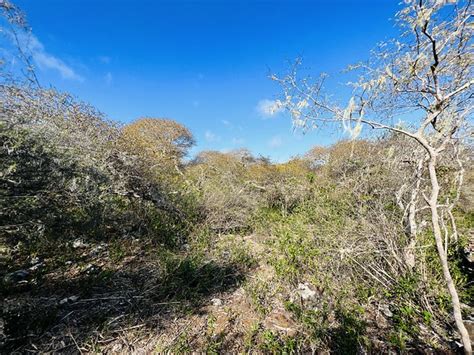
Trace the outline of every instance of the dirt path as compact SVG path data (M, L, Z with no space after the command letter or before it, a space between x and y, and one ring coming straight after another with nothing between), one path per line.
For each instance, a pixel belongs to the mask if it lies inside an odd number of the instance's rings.
M251 348L257 334L264 330L284 335L294 335L298 330L296 324L285 309L273 282L274 274L273 268L265 262L269 250L260 236L223 236L213 244L217 248L211 252L210 259L197 264L191 259L179 259L171 272L164 278L162 261L165 256L156 255L156 249L145 249L139 244L131 244L125 256L118 261L112 259L113 246L105 244L81 246L78 250L80 256L77 260L63 262L63 266L49 268L53 261L46 259L28 269L28 276L10 289L2 301L1 331L9 337L9 351L30 351L76 353L106 352L117 353L140 353L198 351L216 351L241 352ZM251 255L252 266L239 275L239 266L230 261L221 265L217 262L234 254ZM31 261L25 260L24 265L30 265ZM269 303L268 294L274 295ZM216 262L211 258L214 252Z
M126 332L101 348L116 353L145 353L169 351L176 352L191 351L210 351L241 352L250 346L256 333L260 329L291 336L296 334L298 327L289 312L285 310L277 294L273 303L268 305L267 309L261 309L255 304L258 297L258 285L269 285L274 275L273 269L263 261L263 255L268 251L259 236L251 235L244 237L240 237L239 241L248 249L257 263L245 282L234 290L213 295L198 311L188 315L169 320L154 332L146 334L134 329Z

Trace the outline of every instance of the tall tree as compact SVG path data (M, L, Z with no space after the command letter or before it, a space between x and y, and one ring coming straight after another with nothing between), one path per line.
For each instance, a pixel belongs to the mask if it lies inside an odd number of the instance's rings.
M191 132L187 128L173 120L153 118L141 118L124 127L122 131L122 135L124 143L128 150L135 154L140 156L152 169L159 170L172 168L178 170L182 159L195 142Z

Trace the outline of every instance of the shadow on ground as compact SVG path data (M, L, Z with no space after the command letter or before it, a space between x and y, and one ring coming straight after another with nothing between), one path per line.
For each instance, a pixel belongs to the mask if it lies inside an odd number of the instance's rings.
M164 266L151 262L144 263L138 260L116 269L91 268L71 278L66 272L55 278L46 278L3 289L2 315L3 337L0 349L4 353L51 352L75 353L81 350L93 351L127 331L134 329L148 329L156 334L167 321L186 314L198 313L203 305L209 302L212 295L235 289L245 277L245 272L237 265L231 263L221 264L189 256L184 256Z

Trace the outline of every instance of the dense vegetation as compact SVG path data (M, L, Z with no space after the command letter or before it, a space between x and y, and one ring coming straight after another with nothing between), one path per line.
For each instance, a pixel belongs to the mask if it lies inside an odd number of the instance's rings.
M170 119L143 118L122 127L106 119L100 112L64 93L7 78L0 87L1 114L0 129L0 261L2 312L0 319L0 349L4 352L91 352L172 351L292 353L330 350L336 353L458 351L460 340L452 315L452 305L434 239L430 211L422 196L430 185L424 152L411 137L391 131L370 138L341 141L329 147L316 147L305 154L278 164L245 150L228 152L206 151L189 160L185 159L195 140L187 128ZM469 246L474 228L474 171L471 166L472 147L462 140L447 144L436 162L441 191L439 201L450 207L442 212L443 230L450 271L459 294L464 319L472 315L474 288ZM416 207L416 241L409 214L415 198L419 203ZM414 197L411 187L418 186L419 195Z

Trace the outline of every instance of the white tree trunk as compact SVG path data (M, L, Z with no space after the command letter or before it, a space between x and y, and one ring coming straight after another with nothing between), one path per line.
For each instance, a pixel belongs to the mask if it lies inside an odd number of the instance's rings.
M431 184L432 188L430 198L428 201L430 207L432 220L433 230L437 249L442 268L445 281L452 300L453 312L456 326L461 336L461 340L464 347L465 354L472 354L472 348L469 334L463 322L459 297L448 266L447 254L443 246L442 232L441 232L438 209L439 185L437 177L436 168L437 153L431 151L428 165Z

